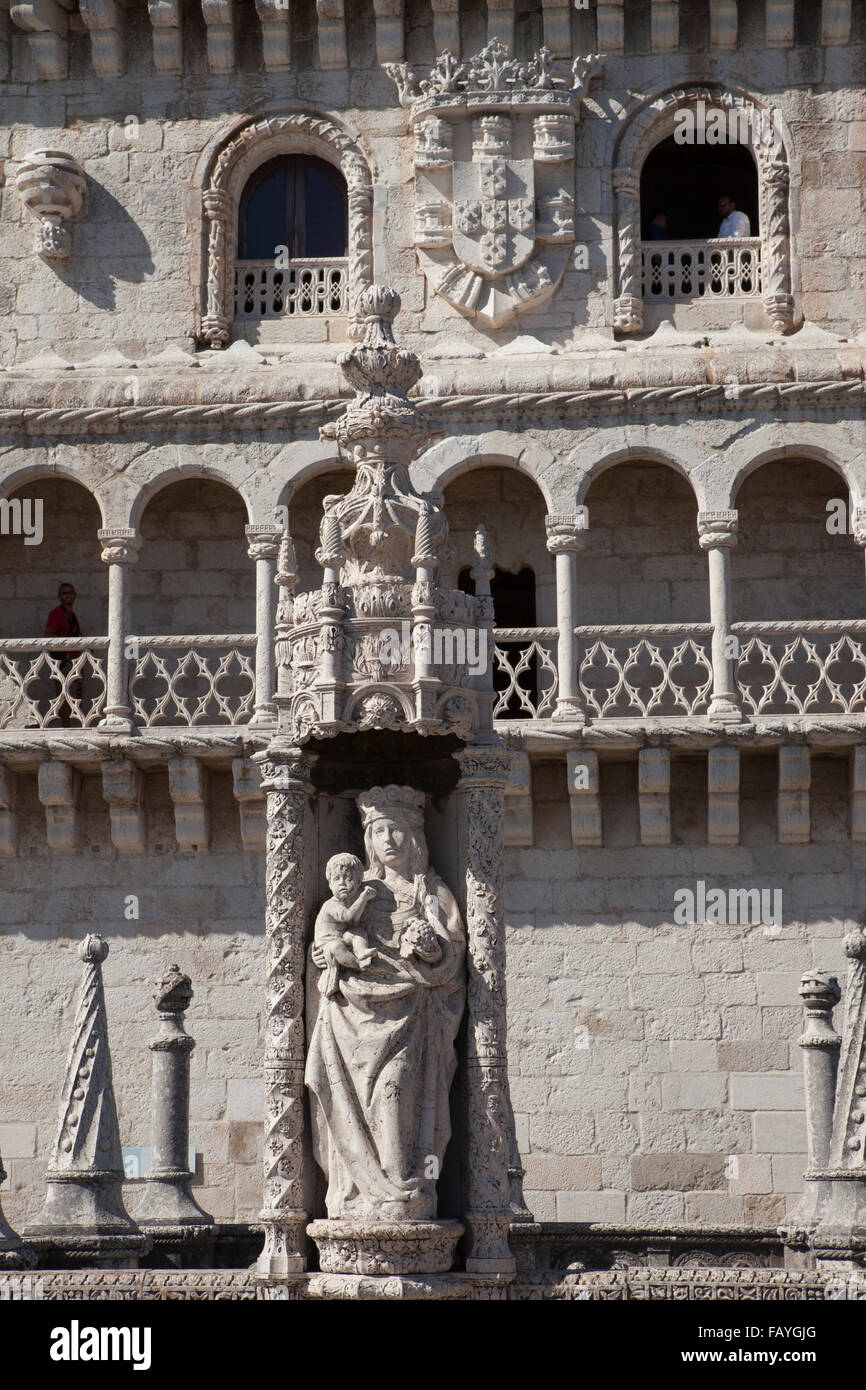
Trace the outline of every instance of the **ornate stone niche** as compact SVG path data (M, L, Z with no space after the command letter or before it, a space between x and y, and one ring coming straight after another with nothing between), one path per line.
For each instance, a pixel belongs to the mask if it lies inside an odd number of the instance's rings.
M736 113L738 126L750 132L749 146L758 169L761 255L761 297L771 326L782 334L794 327L789 202L790 173L789 156L775 114L744 93L703 86L688 86L671 90L646 103L628 123L618 145L613 172L615 208L615 243L617 251L614 311L615 328L622 334L640 334L644 329L643 267L640 189L641 171L650 150L674 133L676 113L704 102L705 107Z
M372 238L373 187L369 165L358 144L341 124L311 111L291 111L264 117L241 127L220 147L209 164L202 189L202 235L204 243L198 335L208 347L222 348L231 340L234 321L234 274L237 251L237 217L241 194L251 174L263 164L282 154L309 154L319 156L339 168L347 183L348 201L349 336L358 336L362 332L357 307L360 296L371 283L373 261Z

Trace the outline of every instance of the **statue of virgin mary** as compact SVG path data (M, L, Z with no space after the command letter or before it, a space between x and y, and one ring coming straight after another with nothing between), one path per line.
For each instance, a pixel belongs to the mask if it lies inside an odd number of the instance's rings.
M367 859L363 882L375 890L359 922L375 955L362 967L340 966L337 989L326 993L319 976L307 1017L315 1016L304 1075L310 1096L315 1157L327 1177L327 1211L330 1218L418 1221L436 1218L436 1182L450 1136L449 1093L456 1066L455 1039L465 1005L465 932L455 898L429 864L423 823L424 793L394 784L374 787L358 797ZM312 946L312 965L323 972L326 962L320 947Z

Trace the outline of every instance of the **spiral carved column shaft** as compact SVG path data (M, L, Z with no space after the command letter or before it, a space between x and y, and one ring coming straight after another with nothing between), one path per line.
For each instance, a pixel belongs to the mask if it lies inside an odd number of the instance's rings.
M456 754L462 773L458 789L465 795L465 860L468 997L467 1087L468 1103L468 1182L466 1220L471 1239L467 1271L510 1274L516 1266L506 1238L511 1220L509 1162L512 1123L507 1074L504 910L504 789L508 774L508 755L503 749L472 749Z
M277 1276L304 1271L305 1263L307 1214L304 1208L304 965L306 902L304 855L311 755L299 756L296 749L281 755L271 751L261 762L263 788L267 796L266 902L267 974L265 1075L266 1079L266 1107L264 1149L264 1203L261 1215L266 1241L259 1262L259 1274Z

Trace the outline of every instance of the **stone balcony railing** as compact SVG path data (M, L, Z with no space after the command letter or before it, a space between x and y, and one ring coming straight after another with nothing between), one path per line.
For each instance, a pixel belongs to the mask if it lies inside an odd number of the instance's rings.
M759 298L761 294L761 238L714 239L692 241L647 241L642 243L643 301L664 303L691 301L703 298Z
M241 261L236 264L234 286L234 311L236 319L247 320L274 319L288 316L311 317L344 315L348 313L348 259L344 257L325 260L294 259L281 268L272 261Z
M709 623L588 625L576 627L578 701L587 722L658 719L689 719L708 715L713 691L712 628ZM733 623L736 691L744 719L810 716L848 716L866 714L866 620ZM133 725L142 728L232 728L250 723L256 700L256 639L254 634L130 636L127 695ZM108 637L0 639L0 726L1 730L68 728L94 729L103 718L106 704ZM558 664L558 631L554 627L496 628L493 635L494 718L500 721L549 719L555 714L562 682Z
M129 702L135 724L147 728L163 726L236 726L250 721L255 693L254 659L256 643L255 634L160 636L129 638ZM107 637L0 639L0 729L95 728L104 716L107 688Z

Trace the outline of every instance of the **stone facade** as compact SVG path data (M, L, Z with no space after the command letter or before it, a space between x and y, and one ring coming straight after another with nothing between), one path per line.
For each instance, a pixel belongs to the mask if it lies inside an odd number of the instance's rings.
M4 513L0 549L4 617L0 637L0 1149L8 1173L3 1210L18 1231L40 1211L78 979L76 945L91 931L111 942L104 978L122 1143L149 1142L151 985L174 961L193 978L190 1139L199 1156L192 1193L215 1221L255 1220L261 1208L265 956L264 795L255 758L273 730L275 570L283 525L292 532L300 591L315 586L322 500L352 484L336 442L318 435L348 402L336 356L357 336L359 294L374 280L400 292L399 345L419 354L425 374L415 388L434 435L410 469L415 488L442 490L450 532L441 567L446 589L473 565L473 531L484 521L499 575L533 571L535 622L513 621L501 598L498 732L517 755L505 801L509 1072L526 1202L537 1222L775 1227L796 1214L806 1158L798 981L808 969L844 973L843 936L861 919L865 866L863 543L866 333L864 10L857 4L791 6L720 6L603 4L587 9L407 0L398 25L371 5L304 4L229 8L231 24L132 6L108 29L83 12L14 5L2 90L0 241L0 498L44 501L42 544L29 545ZM552 285L503 288L492 315L439 289L460 185L442 183L422 88L445 48L468 61L497 36L525 66L544 42L552 65L514 79L527 101L509 100L513 122L544 121L574 152L536 172L537 213L534 244ZM642 300L639 183L642 161L700 101L772 120L773 140L756 151L762 293ZM345 311L251 318L231 313L238 204L248 175L280 154L315 154L346 175L349 236ZM84 697L68 728L46 715L57 673L39 640L60 580L74 583L84 639ZM782 891L781 921L678 921L679 894L707 889ZM323 897L325 845L307 863ZM452 157L470 165L472 136ZM537 233L557 213L561 234Z

